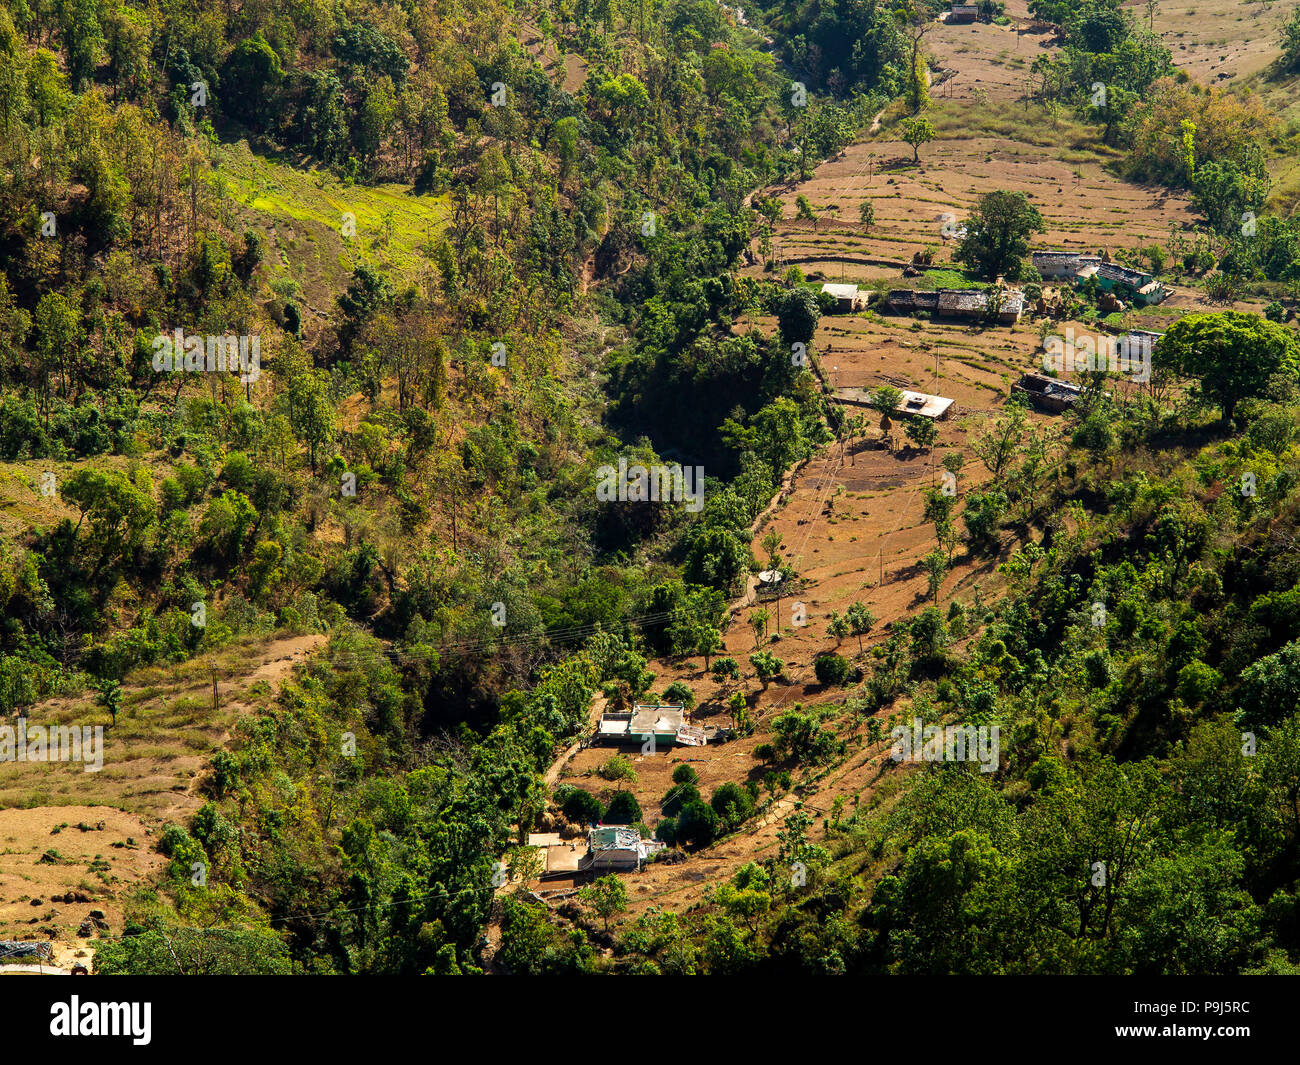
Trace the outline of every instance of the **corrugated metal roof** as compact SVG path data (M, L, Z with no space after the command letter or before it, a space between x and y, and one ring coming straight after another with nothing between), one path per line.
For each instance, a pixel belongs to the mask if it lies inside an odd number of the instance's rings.
M830 295L838 299L856 299L859 293L859 287L855 284L844 284L826 283L822 285L821 291Z

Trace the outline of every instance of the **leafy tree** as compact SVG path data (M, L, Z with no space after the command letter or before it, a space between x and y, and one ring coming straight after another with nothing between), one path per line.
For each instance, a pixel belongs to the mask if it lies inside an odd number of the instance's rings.
M1294 378L1300 368L1300 341L1292 330L1251 313L1227 311L1186 315L1171 325L1153 352L1153 366L1179 375L1198 379L1202 393L1221 410L1226 420L1231 420L1239 400L1263 395L1268 382L1279 373Z
M869 400L869 406L883 416L888 417L896 416L898 407L903 398L903 391L891 385L882 385L875 389Z
M228 57L222 69L223 106L234 116L243 119L260 128L264 127L275 112L275 103L277 91L284 79L284 71L279 56L259 31L254 36L238 43Z
M833 732L819 724L815 716L797 706L792 710L780 715L772 721L772 730L775 737L774 746L780 759L790 758L800 763L823 764L844 748L843 742L837 740Z
M938 438L939 432L937 424L931 418L913 417L907 423L904 430L907 437L919 447L930 450Z
M1300 9L1293 9L1288 19L1284 22L1279 31L1279 42L1282 54L1280 61L1284 69L1294 70L1300 67Z
M627 911L627 896L625 884L621 878L613 873L600 878L592 884L579 890L578 895L580 901L591 909L604 922L604 930L608 934L610 919Z
M1261 659L1242 672L1238 698L1240 707L1238 718L1242 728L1250 730L1265 729L1291 715L1300 704L1300 639L1289 643L1275 653Z
M776 311L781 338L785 344L800 343L811 344L820 316L820 307L814 291L804 286L798 286L780 295Z
M694 652L704 657L706 670L710 670L710 659L713 654L721 650L725 650L721 632L717 627L709 625L702 625L697 628Z
M784 667L784 662L769 651L761 650L750 656L749 662L754 668L765 689L772 679L780 675Z
M661 811L664 815L675 817L680 814L686 804L700 799L700 793L694 780L688 781L683 780L675 783L666 793L661 802Z
M697 799L684 804L676 820L677 839L688 846L699 848L710 845L717 836L719 821L717 814L701 800Z
M737 828L752 816L754 805L753 799L747 790L734 782L726 782L716 789L710 801L711 808L717 815L721 823L731 830Z
M642 819L642 812L638 802L631 791L621 790L614 795L605 811L603 819L604 823L618 825L629 825L639 823Z
M974 441L972 449L993 476L995 483L1000 481L1019 451L1028 428L1027 411L1025 404L1016 398L1007 404L1003 414Z
M94 955L93 970L98 975L228 976L233 975L290 975L293 969L286 944L270 931L233 928L181 928L151 929L117 939L105 939L98 942Z
M569 821L579 824L589 824L601 822L603 809L599 800L589 792L579 788L575 789L564 798L561 804L561 808L564 815Z
M1023 258L1029 253L1028 235L1044 230L1043 217L1022 192L996 190L983 196L966 224L966 234L955 251L954 259L976 269L990 280L1004 275L1009 281L1020 277Z
M814 231L816 231L817 221L817 211L808 199L803 193L796 196L796 220L806 220L812 223Z
M925 556L922 561L922 568L927 575L928 589L931 596L937 604L938 594L948 570L948 559L946 553L940 549L936 549Z
M828 635L835 639L837 648L841 643L844 637L850 634L850 624L848 618L834 610L828 618L827 629Z
M289 422L298 438L307 446L311 471L316 471L321 449L334 441L337 430L336 406L329 392L329 376L322 371L309 370L296 375L289 383L287 398Z
M846 612L847 620L849 624L850 634L857 637L859 641L859 650L862 651L862 638L870 631L876 620L871 611L862 603L856 602L849 605Z
M914 149L914 163L919 163L919 146L932 141L936 138L936 132L930 121L924 117L908 117L901 120L900 125L900 138Z
M1005 514L1008 503L1005 493L995 489L985 492L973 492L968 496L965 510L962 515L972 546L986 546L993 543L998 529Z
M739 667L735 659L728 656L719 659L712 664L711 671L715 679L720 682L725 679L735 680L740 678Z

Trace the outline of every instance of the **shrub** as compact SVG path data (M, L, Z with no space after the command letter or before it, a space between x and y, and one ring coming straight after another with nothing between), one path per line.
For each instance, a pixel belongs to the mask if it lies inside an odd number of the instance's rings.
M844 745L833 733L819 725L811 714L796 709L778 716L771 725L776 736L775 749L781 757L789 756L800 762L821 763L829 760L834 754L843 749Z
M562 812L569 821L577 823L592 823L599 822L602 818L602 807L600 801L591 793L579 788L575 788L561 803Z
M818 681L824 685L844 685L852 673L852 667L849 661L844 657L834 653L826 653L817 656L814 663L814 671Z
M739 665L733 657L723 657L713 662L710 670L716 680L720 681L724 679L739 679Z
M726 782L715 791L710 803L712 809L728 828L736 828L753 814L753 798L743 787L733 782Z
M614 755L597 769L598 775L604 779L612 782L623 781L634 782L638 779L637 774L630 761L622 756Z
M674 784L696 784L699 778L696 770L688 764L683 763L676 766L672 771L671 778Z
M634 795L627 791L619 791L614 795L605 811L603 819L605 823L629 825L640 821L642 817L642 811Z
M665 703L680 704L688 710L694 707L696 701L692 689L682 681L676 681L665 689L663 697Z
M718 818L713 810L698 798L685 804L677 820L677 837L680 842L690 846L701 847L709 845L716 838L718 827Z

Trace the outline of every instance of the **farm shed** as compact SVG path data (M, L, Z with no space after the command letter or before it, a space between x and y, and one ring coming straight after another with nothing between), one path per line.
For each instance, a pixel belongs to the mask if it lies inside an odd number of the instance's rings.
M836 310L840 313L849 313L861 309L862 303L859 288L856 284L846 284L824 283L821 288L821 292L831 296L836 302Z
M977 22L978 18L978 9L976 5L954 4L948 14L947 22L956 24Z
M1033 405L1043 410L1059 413L1069 408L1079 399L1082 390L1078 387L1040 374L1024 374L1012 387L1012 392L1025 395Z

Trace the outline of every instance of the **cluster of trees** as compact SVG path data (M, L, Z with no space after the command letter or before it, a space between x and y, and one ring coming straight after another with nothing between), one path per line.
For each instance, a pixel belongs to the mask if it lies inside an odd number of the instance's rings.
M719 5L686 0L655 6L541 4L535 15L547 45L581 55L583 78L567 92L518 41L508 4L444 4L179 8L101 0L38 5L0 2L0 319L0 460L30 463L16 483L44 508L40 523L0 547L0 712L32 708L47 696L93 689L114 718L132 669L210 652L238 636L330 631L330 652L242 729L208 769L204 811L164 836L170 869L158 896L131 913L128 938L103 956L103 971L472 971L491 904L494 863L546 805L540 775L555 750L583 726L592 693L627 702L649 691L648 654L712 654L720 648L728 594L751 565L748 528L789 468L826 438L823 401L793 336L810 340L817 311L798 290L742 282L732 273L756 222L746 194L845 145L871 100L791 102L791 81ZM243 137L276 166L329 166L348 182L402 181L429 214L417 270L392 262L381 241L347 238L341 260L314 272L269 250L265 219L230 196L222 144ZM592 470L629 453L708 469L705 510L595 502ZM187 334L260 340L260 375L157 373L154 339L179 327ZM702 841L751 812L752 795L720 789L682 838ZM781 337L733 333L739 315L788 303ZM633 824L642 816L624 790L598 816ZM213 870L206 887L189 883L194 860Z
M902 94L910 80L913 54L908 32L913 19L933 18L945 5L927 1L899 6L874 1L858 4L841 4L814 0L796 6L762 0L753 7L764 16L765 24L776 31L781 58L807 78L810 84L842 96L875 91L888 98Z
M757 785L751 781L744 785L728 781L717 787L708 803L704 801L699 789L699 776L692 767L683 763L674 768L672 776L673 785L663 797L660 806L663 816L655 827L655 838L672 845L694 848L707 846L720 836L736 830L754 814L758 793Z

